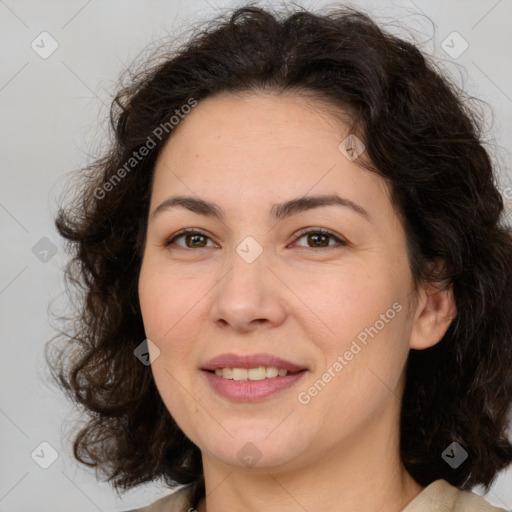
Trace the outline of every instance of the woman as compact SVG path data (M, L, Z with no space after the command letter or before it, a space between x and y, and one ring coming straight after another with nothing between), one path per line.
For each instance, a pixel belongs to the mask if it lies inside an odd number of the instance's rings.
M303 11L280 17L258 7L246 7L218 20L151 69L144 69L115 99L112 111L113 145L85 174L75 201L60 212L55 224L74 252L67 274L83 290L82 305L68 335L73 341L49 360L63 387L91 416L74 441L76 459L102 470L118 490L161 478L170 486L186 486L139 511L299 510L352 511L499 511L469 489L480 483L488 489L498 473L512 462L512 446L506 432L512 397L512 236L502 221L503 204L488 154L480 142L478 119L449 82L432 68L415 46L386 33L364 14L345 8L321 15Z

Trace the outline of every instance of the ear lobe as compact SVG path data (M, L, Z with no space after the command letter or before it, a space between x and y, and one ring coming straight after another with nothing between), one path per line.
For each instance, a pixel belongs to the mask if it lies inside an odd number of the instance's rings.
M431 347L440 341L448 329L452 321L457 315L457 310L452 285L445 287L431 283L421 291L417 306L409 344L412 349L422 350Z

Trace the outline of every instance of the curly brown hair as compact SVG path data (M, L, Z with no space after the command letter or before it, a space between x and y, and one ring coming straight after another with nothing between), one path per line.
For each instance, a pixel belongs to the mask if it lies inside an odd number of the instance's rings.
M134 350L146 338L138 298L138 280L144 245L153 171L158 155L173 131L159 129L181 106L224 92L273 90L312 94L332 105L332 111L348 112L369 157L369 169L386 178L392 186L392 203L402 220L414 283L442 281L453 287L458 314L441 341L429 349L409 351L401 417L401 460L412 477L424 487L440 477L464 490L481 483L488 489L499 471L512 462L512 446L506 432L512 401L512 233L503 220L503 201L496 184L492 160L483 145L481 119L467 96L430 63L415 45L384 31L368 15L350 8L335 8L322 15L300 9L282 16L251 4L215 19L177 50L164 47L156 64L148 62L114 98L109 116L114 137L106 153L81 172L73 200L56 215L56 225L72 256L64 273L78 301L75 319L57 338L67 340L65 346L46 355L54 378L76 404L82 406L89 419L73 440L76 460L102 471L117 491L161 478L170 486L193 484L196 502L205 494L201 453L176 424L159 395L150 369L134 357ZM467 462L453 470L440 455L455 440L470 454ZM154 147L127 169L126 164L151 137ZM443 260L443 268L434 273L432 262Z

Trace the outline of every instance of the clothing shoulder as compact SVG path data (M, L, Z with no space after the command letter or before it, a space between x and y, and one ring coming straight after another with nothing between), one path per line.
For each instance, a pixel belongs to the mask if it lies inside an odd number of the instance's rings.
M490 504L481 496L471 492L463 491L459 490L459 494L456 501L454 512L463 512L467 510L473 510L476 512L511 512L503 508L495 507Z
M502 508L496 507L490 504L481 496L472 492L461 490L441 479L433 482L424 489L402 512L512 512ZM192 512L191 491L189 487L184 487L166 496L145 507L124 512Z
M150 504L144 507L130 510L124 512L188 512L192 510L190 488L188 487L183 487L169 495L165 496Z
M424 489L402 512L511 512L501 508L495 507L490 504L481 496L472 492L461 490L442 479L433 482Z

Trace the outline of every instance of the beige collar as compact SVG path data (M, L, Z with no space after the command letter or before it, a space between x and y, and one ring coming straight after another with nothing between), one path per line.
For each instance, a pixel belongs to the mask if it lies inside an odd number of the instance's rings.
M495 507L491 505L481 496L472 492L461 490L442 479L440 479L431 483L406 506L402 512L508 512L504 509Z

